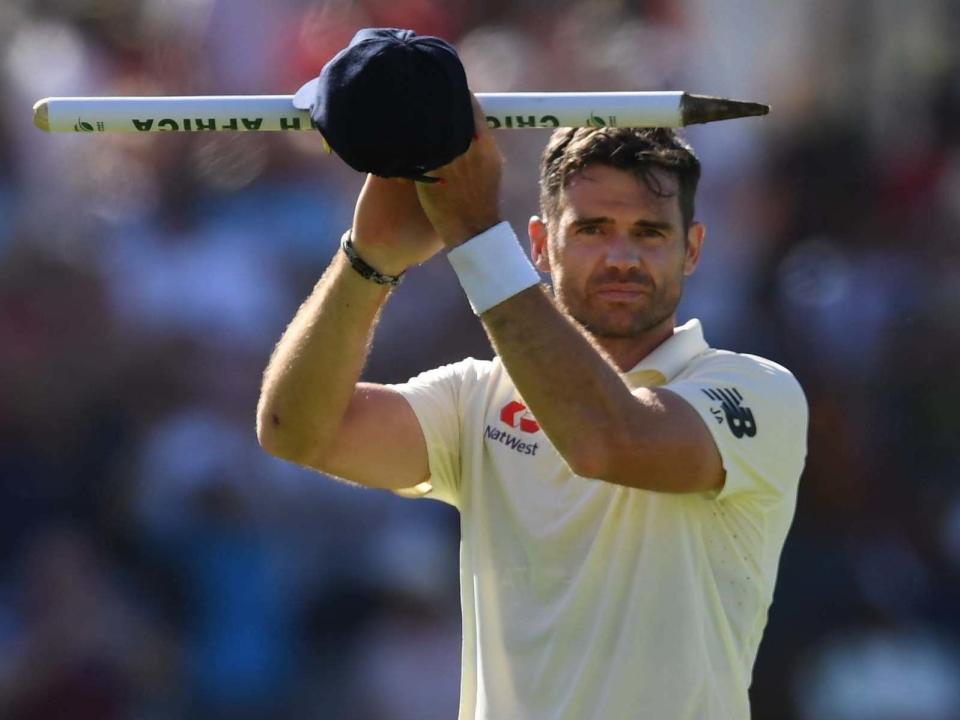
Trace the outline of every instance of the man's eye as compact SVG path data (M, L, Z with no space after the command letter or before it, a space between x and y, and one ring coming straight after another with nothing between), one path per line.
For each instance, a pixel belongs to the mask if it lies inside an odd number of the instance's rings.
M638 237L646 238L657 239L665 237L663 233L659 230L652 228L641 228L637 232Z
M580 226L577 231L577 234L582 235L597 235L601 234L602 230L601 226L595 225L588 225L584 226Z

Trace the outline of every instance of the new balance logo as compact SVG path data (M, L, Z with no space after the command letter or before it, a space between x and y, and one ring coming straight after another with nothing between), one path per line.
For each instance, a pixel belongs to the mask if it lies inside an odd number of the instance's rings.
M743 398L740 392L735 388L710 388L701 391L710 398L719 403L728 426L736 438L753 437L757 434L757 426L751 410L742 405ZM714 408L710 410L719 423L724 421L720 410Z

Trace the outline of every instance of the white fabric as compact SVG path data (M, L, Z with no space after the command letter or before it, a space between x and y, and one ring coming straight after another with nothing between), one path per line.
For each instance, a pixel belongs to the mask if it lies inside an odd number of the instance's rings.
M688 322L625 377L632 387L660 385L686 399L702 417L717 443L727 475L723 491L697 494L661 494L582 478L572 473L528 413L500 362L469 359L428 372L396 388L409 400L424 430L432 475L419 493L453 504L461 511L461 591L463 634L460 720L655 718L659 720L741 720L749 717L748 685L777 575L778 560L794 511L798 481L806 453L807 407L801 387L787 370L765 359L707 348L698 321Z
M539 284L541 278L521 246L510 224L505 221L490 228L448 252L447 256L460 281L475 314L479 315L529 287Z

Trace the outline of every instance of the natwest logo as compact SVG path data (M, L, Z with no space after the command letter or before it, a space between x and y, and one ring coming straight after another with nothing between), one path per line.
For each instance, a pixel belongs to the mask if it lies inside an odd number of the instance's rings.
M515 434L494 426L487 424L484 431L485 438L512 450L522 455L536 456L539 446L539 442L527 442L533 439L525 435ZM511 401L500 410L499 418L502 423L525 434L533 434L538 433L540 429L539 425L527 409L525 405L518 401Z
M540 426L524 405L518 401L512 401L503 407L500 413L500 418L502 422L513 428L517 428L523 432L532 433L536 433L540 431Z

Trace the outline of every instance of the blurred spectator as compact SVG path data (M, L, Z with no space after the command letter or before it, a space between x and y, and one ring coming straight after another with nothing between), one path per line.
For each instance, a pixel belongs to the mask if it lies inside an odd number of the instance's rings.
M948 720L960 716L960 685L956 682L960 672L960 659L953 648L927 630L906 627L901 629L846 632L830 639L801 669L795 689L801 720L819 720L826 717L835 720Z
M361 720L442 720L455 717L459 706L461 632L458 597L451 592L450 575L457 572L457 560L453 545L441 530L419 522L388 526L377 541L369 546L368 572L382 608L358 636L349 675L353 679L349 716Z
M0 715L11 720L53 720L58 718L82 720L118 720L135 716L141 708L148 711L170 691L175 646L115 587L111 572L87 536L72 527L54 526L38 533L25 548L22 559L23 576L12 613L17 622L0 658Z
M185 676L187 680L186 717L216 720L230 718L249 719L290 717L300 649L297 640L298 610L293 582L273 535L265 533L262 520L241 484L253 480L260 457L235 428L203 411L172 416L148 435L142 452L137 520L155 562L167 567L180 584L183 598Z

